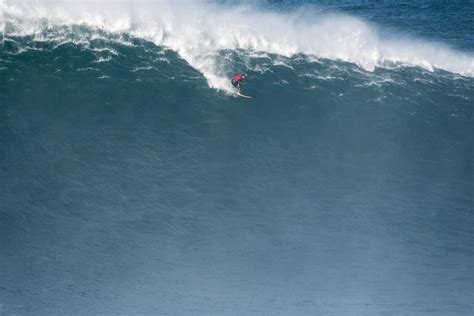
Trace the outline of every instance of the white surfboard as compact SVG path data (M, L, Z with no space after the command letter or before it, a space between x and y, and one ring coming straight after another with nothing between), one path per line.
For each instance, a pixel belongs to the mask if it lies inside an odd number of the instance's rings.
M253 97L245 95L244 95L238 92L237 92L233 95L238 96L245 98L251 99Z

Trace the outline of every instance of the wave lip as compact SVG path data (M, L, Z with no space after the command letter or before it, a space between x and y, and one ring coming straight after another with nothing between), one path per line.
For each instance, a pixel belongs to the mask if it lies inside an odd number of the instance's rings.
M340 14L322 14L309 7L289 12L277 12L248 5L234 7L210 4L204 1L182 4L169 1L143 2L137 4L109 2L101 3L59 1L53 3L38 1L34 3L0 0L0 27L7 36L9 32L18 35L39 35L50 27L80 25L112 33L127 33L137 37L152 41L156 44L167 47L175 51L192 66L203 74L211 87L229 91L228 78L233 69L220 62L218 51L226 50L246 50L264 52L290 57L296 54L310 55L319 58L335 59L354 63L368 71L395 64L421 67L431 71L439 69L466 76L474 76L474 56L450 48L446 45L414 39L399 39L383 37L376 27L359 18Z

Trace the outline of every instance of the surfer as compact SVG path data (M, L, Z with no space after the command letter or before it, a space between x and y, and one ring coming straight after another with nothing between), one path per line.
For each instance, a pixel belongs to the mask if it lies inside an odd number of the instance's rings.
M238 89L239 94L240 92L241 83L244 81L245 77L243 73L235 74L231 81L232 85Z

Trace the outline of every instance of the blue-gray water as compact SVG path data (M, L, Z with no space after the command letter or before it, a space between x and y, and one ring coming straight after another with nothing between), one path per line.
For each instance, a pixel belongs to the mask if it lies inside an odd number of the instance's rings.
M24 22L27 18L10 10L15 1L0 2L5 15L0 48L0 315L94 315L98 314L231 315L473 315L474 302L474 78L435 66L431 69L394 63L368 70L353 62L296 53L290 56L240 49L219 50L215 58L229 75L242 69L249 76L242 89L254 99L238 99L209 85L209 80L183 53L124 32L110 32L86 25L51 25L44 21ZM346 1L318 3L319 14L342 12L377 26L382 34L393 33L449 46L473 59L473 1L435 2L384 2ZM302 5L300 0L259 4L259 10L292 12Z

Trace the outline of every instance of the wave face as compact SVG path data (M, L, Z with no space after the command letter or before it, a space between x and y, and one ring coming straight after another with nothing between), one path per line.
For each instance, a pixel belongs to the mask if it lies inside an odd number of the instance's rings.
M151 41L157 45L164 46L175 51L192 66L203 73L211 87L228 90L227 78L228 70L217 57L219 51L241 49L276 54L288 57L298 54L312 55L319 58L334 59L351 62L367 70L373 70L377 67L390 66L400 64L422 67L429 70L439 69L468 76L474 76L474 55L455 51L441 44L412 39L400 39L400 34L380 36L376 27L356 17L340 14L320 14L318 9L306 6L289 12L264 9L254 6L218 6L202 1L180 4L170 1L144 2L137 4L130 2L112 2L106 1L101 3L60 1L56 2L43 1L35 2L7 1L1 5L4 17L2 23L5 35L34 35L37 40L44 40L44 31L60 27L59 33L51 36L63 41L66 35L64 28L79 25L115 34L127 33L133 36Z
M0 46L0 312L7 314L282 314L375 315L384 314L469 314L472 310L474 287L474 142L474 86L472 54L426 40L391 38L368 21L331 8L302 5L281 6L260 2L237 6L211 3L173 4L169 2L117 3L33 2L0 1L2 38ZM231 97L229 75L242 70L248 75L242 91L254 97L249 100Z

